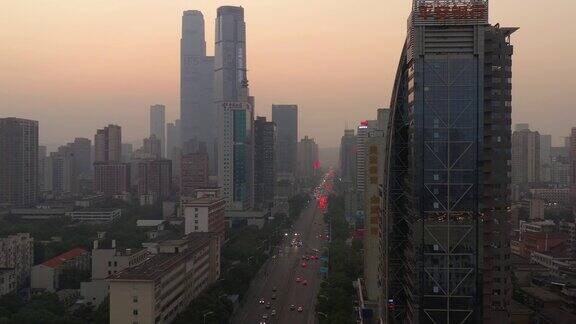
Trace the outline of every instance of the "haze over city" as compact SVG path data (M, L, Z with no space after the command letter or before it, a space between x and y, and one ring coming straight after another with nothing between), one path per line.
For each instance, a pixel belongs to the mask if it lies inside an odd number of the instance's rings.
M37 119L41 124L40 141L52 148L77 136L91 137L94 129L110 122L122 125L125 141L136 142L147 136L147 129L140 126L146 122L149 106L156 103L166 104L168 121L179 115L179 57L180 17L183 10L193 8L205 12L208 53L213 54L215 8L232 3L219 0L183 1L142 0L138 1L36 1L24 0L11 3L0 10L0 104L2 115ZM269 116L272 103L299 103L299 136L310 135L322 147L337 147L342 129L346 126L353 128L363 119L374 115L374 108L388 107L393 80L406 30L406 15L412 2L405 0L328 1L246 0L233 3L246 9L247 30L248 74L251 90L256 96L256 113ZM534 1L500 1L490 2L490 20L522 28L513 35L515 47L521 49L514 54L513 122L530 122L532 128L553 134L553 143L558 144L568 132L576 113L569 95L576 86L572 73L576 70L576 61L562 58L575 50L569 38L576 33L576 24L568 24L576 7L573 1L558 0L548 4Z

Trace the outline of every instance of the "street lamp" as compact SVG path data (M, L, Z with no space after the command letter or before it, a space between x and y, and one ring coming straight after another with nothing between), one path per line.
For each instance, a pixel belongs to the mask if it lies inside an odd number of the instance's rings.
M214 313L213 311L209 311L209 312L203 314L203 323L205 324L206 322L206 317L213 314Z

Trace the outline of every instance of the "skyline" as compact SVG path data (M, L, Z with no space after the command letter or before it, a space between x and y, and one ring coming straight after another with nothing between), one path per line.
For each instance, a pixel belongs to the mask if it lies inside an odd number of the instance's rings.
M324 1L309 3L300 0L267 2L255 0L232 3L224 1L177 1L170 3L148 0L136 3L118 3L103 1L89 5L51 1L17 3L0 13L0 38L5 48L0 54L0 101L2 117L13 116L39 120L41 144L58 145L79 137L92 138L96 129L111 123L122 125L127 143L137 141L147 136L148 108L157 103L166 105L168 123L177 118L179 109L179 49L181 15L184 10L201 10L205 17L208 55L214 55L214 24L217 7L221 5L241 5L245 8L248 37L247 50L251 94L256 96L256 115L271 117L271 104L299 104L300 139L306 135L315 138L321 147L337 147L345 125L352 129L361 120L375 118L374 109L389 106L391 88L398 59L398 52L406 33L406 16L411 1L392 0L385 4L371 0L360 6L354 6L352 0L334 4ZM565 95L575 84L568 72L576 70L576 62L569 60L552 67L559 53L569 53L572 45L556 37L555 22L569 19L570 10L542 11L536 3L525 2L519 10L518 4L492 1L490 22L521 28L513 37L515 48L513 103L513 123L529 122L533 129L552 134L555 146L562 143L560 137L568 135L576 114ZM566 34L576 32L576 26L567 25L562 27ZM573 3L563 0L557 8L576 7ZM322 124L341 125L330 130L315 126Z

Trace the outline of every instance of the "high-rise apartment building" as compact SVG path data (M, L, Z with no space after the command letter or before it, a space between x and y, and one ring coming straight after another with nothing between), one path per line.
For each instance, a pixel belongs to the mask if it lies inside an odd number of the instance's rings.
M415 0L409 20L408 33L401 57L392 94L390 128L383 188L383 212L384 248L381 308L383 321L391 322L402 321L408 323L510 323L511 301L509 217L510 161L511 81L512 47L509 36L517 29L488 25L488 2L484 0L453 1Z
M145 159L138 162L138 194L141 198L142 202L142 196L147 196L151 198L146 200L153 203L155 203L168 199L172 193L172 164L170 160L166 159Z
M103 162L120 162L121 160L122 145L121 140L122 136L121 131L121 127L116 125L108 125L102 129L98 129L96 134L94 138L95 148L95 156L94 163Z
M254 154L254 203L257 208L266 209L274 202L275 170L275 155L276 127L274 122L268 122L265 117L257 117L254 126L254 139L255 143Z
M149 129L149 134L150 136L154 135L160 142L160 157L166 157L165 147L166 149L166 134L165 111L165 105L152 105L150 108L150 115L149 120L150 124Z
M24 287L30 282L31 270L34 260L33 254L34 246L34 240L29 233L18 233L4 237L0 237L0 268L9 269L14 269L15 280L18 287Z
M88 178L92 176L92 167L91 148L92 144L90 139L86 138L75 138L72 144L72 148L73 150L75 167L77 171L79 177Z
M277 130L276 168L279 173L291 173L295 175L297 167L297 156L298 134L298 106L291 104L276 104L272 106L272 121L276 124Z
M197 189L207 188L209 184L209 157L206 151L199 150L198 152L182 155L180 165L181 169L180 184L180 191L182 196L192 197Z
M512 145L511 149L512 155L512 183L519 185L527 185L527 184L540 182L540 166L541 162L540 145L540 134L536 131L531 131L527 129L512 132Z
M34 205L37 201L38 197L38 125L38 121L16 118L0 118L0 206L12 206L17 207Z
M180 110L180 125L175 124L180 133L180 146L193 138L206 143L209 147L213 145L216 134L216 126L215 122L216 114L214 106L214 83L215 67L214 56L206 56L205 27L204 17L200 11L190 10L183 12L182 21L180 87Z
M95 145L94 174L94 189L97 193L101 193L107 196L113 196L130 192L130 163L122 163L122 144L121 127L116 125L110 125L102 129L97 130L94 141Z
M313 181L318 175L320 165L319 160L319 153L318 146L313 138L308 138L310 137L306 136L298 143L298 177L300 181L305 187L309 187L313 185Z
M540 180L543 182L547 182L551 181L551 154L552 140L552 136L547 134L540 134Z

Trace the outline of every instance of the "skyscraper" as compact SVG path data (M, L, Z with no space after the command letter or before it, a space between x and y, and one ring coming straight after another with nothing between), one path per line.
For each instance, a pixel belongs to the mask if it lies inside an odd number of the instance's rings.
M285 172L295 174L296 170L297 160L298 127L298 106L290 104L288 105L272 105L272 121L276 124L277 130L277 156L276 161L277 171L283 173Z
M409 20L408 33L399 64L392 95L390 128L383 188L383 216L384 242L382 316L385 320L412 323L510 323L511 282L510 278L509 197L510 179L509 175L511 102L511 55L510 35L517 29L488 25L488 2L483 0L453 1L414 0Z
M552 164L551 158L552 136L548 134L540 134L540 176L540 181L547 182L551 181L551 162Z
M242 7L224 6L218 8L216 21L215 64L215 102L217 107L218 141L218 181L227 202L227 209L245 210L252 207L253 201L253 97L249 97L248 84L246 73L246 54L244 13Z
M94 189L97 193L101 193L105 195L110 196L126 193L130 191L130 163L121 163L122 155L122 146L121 127L116 125L110 125L102 129L98 129L95 135L94 185Z
M207 144L212 147L216 134L214 99L214 56L206 56L205 27L204 17L200 11L190 10L183 12L182 21L180 80L180 103L181 107L180 115L181 125L176 125L180 130L180 145L194 138Z
M94 162L120 162L121 160L122 145L121 142L121 127L116 125L109 125L102 129L98 129L94 139L95 147L95 157Z
M308 138L310 137L306 136L298 143L298 177L304 187L309 187L313 185L313 181L318 175L318 170L320 166L318 161L319 156L318 145L313 138Z
M80 177L91 177L92 173L91 150L91 140L87 138L75 138L75 139L72 145L73 146L73 150L75 167Z
M255 151L254 156L254 200L255 206L264 209L274 202L275 168L275 150L276 130L275 123L266 121L266 117L257 117L254 126Z
M154 105L150 107L150 116L149 120L150 122L149 131L149 135L155 135L160 142L160 153L162 157L166 156L165 147L166 149L166 128L165 130L166 125L165 120L165 105Z
M16 118L0 118L0 205L20 207L33 205L37 202L38 192L38 121Z
M248 81L246 73L247 69L246 64L247 60L246 53L246 26L244 20L244 9L241 7L229 6L222 6L217 9L215 47L215 55L214 76L215 80L214 99L216 103L226 102L247 101L247 96L243 99L245 87L244 83Z
M512 132L512 145L511 149L512 159L512 183L525 186L531 183L536 183L540 181L540 166L541 162L540 145L540 136L538 132L527 129L522 129L522 130Z

